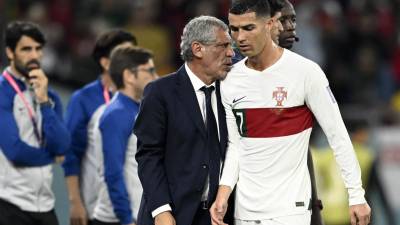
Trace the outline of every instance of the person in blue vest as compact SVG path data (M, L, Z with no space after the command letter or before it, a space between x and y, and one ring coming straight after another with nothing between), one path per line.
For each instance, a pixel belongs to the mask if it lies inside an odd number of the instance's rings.
M7 25L5 32L5 39L6 53L10 63L0 77L0 218L0 224L31 225L57 225L58 221L54 211L55 198L51 188L52 178L52 166L56 158L62 158L68 148L70 141L69 134L62 120L62 106L59 96L48 88L48 79L44 71L41 67L41 62L43 55L43 47L46 42L45 38L39 27L31 22L19 21L13 21Z
M89 224L93 217L94 206L97 201L99 177L97 171L97 165L98 163L93 150L96 141L93 136L93 131L94 123L99 115L98 109L101 105L109 103L112 93L113 85L108 70L110 62L109 55L113 48L120 45L136 45L137 43L135 36L128 32L120 29L116 29L103 33L96 41L92 55L94 60L101 69L101 73L98 79L90 83L78 90L74 92L68 105L65 119L67 127L71 135L72 139L71 145L63 165L69 194L70 206L70 223L76 225L84 225Z
M142 189L138 175L137 168L137 163L135 159L137 139L133 133L133 129L145 86L158 77L155 68L153 60L153 54L146 49L129 46L122 46L116 48L111 54L111 59L109 72L116 87L117 91L110 104L106 107L101 116L98 125L98 132L96 131L94 136L100 136L102 146L95 150L100 152L101 165L99 169L101 176L100 190L97 202L94 211L94 225L109 225L136 224L136 220L140 204L140 200L142 195Z

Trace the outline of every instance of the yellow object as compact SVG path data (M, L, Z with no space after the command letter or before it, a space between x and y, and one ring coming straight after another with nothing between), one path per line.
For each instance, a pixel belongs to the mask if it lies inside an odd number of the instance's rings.
M312 148L312 153L315 167L317 188L319 195L323 202L324 207L322 211L322 216L326 225L341 225L350 224L348 197L339 168L336 163L333 152L330 148L326 148L320 149ZM368 183L368 179L373 161L372 151L365 144L353 143L354 147L360 166L362 175L363 187Z
M178 68L174 68L171 64L171 61L173 49L175 46L171 45L172 41L170 37L169 31L164 27L156 24L149 24L145 26L134 26L128 27L128 30L132 32L136 36L139 46L152 50L154 57L154 61L157 69L157 73L161 76L173 72Z
M397 91L393 96L391 99L391 104L394 109L396 112L400 112L400 91Z

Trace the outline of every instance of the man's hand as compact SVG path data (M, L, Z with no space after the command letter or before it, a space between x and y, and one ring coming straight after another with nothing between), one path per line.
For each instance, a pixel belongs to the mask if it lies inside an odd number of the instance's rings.
M87 219L88 221L86 210L83 205L80 195L79 186L79 180L78 176L74 175L72 176L68 176L66 177L66 181L68 189L69 200L70 204L70 224L73 225L87 225Z
M71 202L70 211L70 224L73 225L87 225L87 222L88 220L86 211L81 201L73 201Z
M350 213L351 225L368 225L370 222L371 213L371 209L369 205L366 202L365 204L352 205L349 209Z
M55 158L55 162L58 164L62 164L64 162L65 158L65 156L56 156Z
M39 103L43 103L48 101L49 100L48 95L48 80L42 69L34 69L29 72L29 82L32 86L34 90L35 95L38 102Z
M220 185L218 191L216 199L212 205L209 211L210 212L211 220L212 225L228 225L223 222L223 220L225 215L227 211L228 203L228 199L232 191L230 187L224 185Z
M159 214L155 217L155 225L176 225L176 222L171 212L170 211L166 211Z
M226 213L228 204L226 203L228 202L217 198L215 202L212 205L210 209L211 223L213 225L228 225L223 222L223 219Z

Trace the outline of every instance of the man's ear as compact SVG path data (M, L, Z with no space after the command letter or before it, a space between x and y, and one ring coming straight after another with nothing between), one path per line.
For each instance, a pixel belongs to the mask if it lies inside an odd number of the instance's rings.
M274 25L275 18L273 17L269 18L266 20L266 29L271 30Z
M7 57L10 61L14 59L14 53L11 49L10 47L6 47L6 53Z
M133 73L132 71L128 69L124 69L123 72L122 76L123 80L124 86L129 83L130 84L134 82L135 82L135 80L137 76L136 74L131 74Z
M204 48L199 42L193 42L191 45L191 49L194 56L198 58L203 58L203 54Z
M110 63L110 59L106 57L101 57L100 60L100 64L102 68L104 71L108 71L109 69Z
M266 35L269 36L271 35L271 31L274 25L274 21L273 18L270 18L266 19L264 23L264 27L266 31Z

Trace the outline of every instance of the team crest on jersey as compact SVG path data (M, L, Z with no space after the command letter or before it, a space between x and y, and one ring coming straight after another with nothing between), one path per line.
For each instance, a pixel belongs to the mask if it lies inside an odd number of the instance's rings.
M271 97L277 101L276 106L283 106L283 104L282 104L285 99L287 99L287 91L284 90L284 87L277 87L277 90L275 91L273 91L273 96Z

